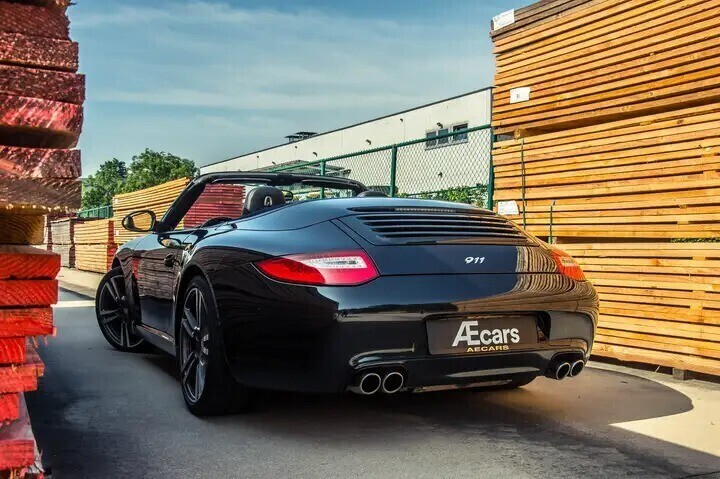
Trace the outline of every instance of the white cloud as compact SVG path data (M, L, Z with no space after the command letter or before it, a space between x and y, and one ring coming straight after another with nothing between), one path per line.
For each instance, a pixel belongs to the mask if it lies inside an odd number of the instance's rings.
M238 152L270 145L300 123L303 129L322 131L489 85L493 75L486 30L474 20L440 22L413 16L397 21L310 10L290 12L267 9L251 9L204 1L170 3L162 6L135 6L105 1L80 3L70 11L74 36L81 44L81 67L88 76L88 98L98 112L96 119L103 122L103 112L133 116L132 121L142 121L143 111L152 110L155 120L163 115L178 115L178 109L193 108L186 121L195 120L197 126L227 132L225 141L213 130L212 137L226 143L224 151ZM86 136L106 126L86 121ZM128 137L125 148L140 151L145 147ZM257 132L248 126L250 120L266 122ZM196 151L187 151L188 156L198 156L201 146ZM173 145L166 145L165 150L173 151ZM239 125L234 135L231 125ZM92 150L102 148L95 142ZM172 125L183 121L173 118ZM116 156L113 151L103 156Z

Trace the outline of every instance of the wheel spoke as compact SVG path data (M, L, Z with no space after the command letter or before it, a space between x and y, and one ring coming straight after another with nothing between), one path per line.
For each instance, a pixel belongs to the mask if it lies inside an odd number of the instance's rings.
M109 293L111 297L115 302L119 304L121 297L121 296L117 287L117 286L114 281L115 278L110 278L106 284Z
M120 322L119 333L119 342L121 346L125 346L126 345L126 341L125 337L126 331L124 322Z
M183 320L185 322L187 322L191 330L194 330L200 327L196 317L190 309L186 306L184 309Z
M181 325L190 339L197 340L199 329L192 326L187 316L182 317Z
M198 359L196 353L191 352L187 358L181 372L182 381L186 384L189 377L194 368L196 368Z
M115 309L111 310L101 310L99 314L102 323L105 324L111 323L120 317L119 312L120 314L120 309Z
M198 327L200 327L202 323L202 317L203 299L202 295L199 290L196 289L195 292L196 299L195 310L195 315L197 322Z
M204 369L200 361L195 368L196 372L195 379L195 398L199 398L202 393L204 386L205 378Z

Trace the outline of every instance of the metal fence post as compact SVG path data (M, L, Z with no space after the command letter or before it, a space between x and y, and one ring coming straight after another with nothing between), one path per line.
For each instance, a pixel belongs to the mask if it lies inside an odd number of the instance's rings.
M390 190L389 197L395 197L396 183L397 156L398 149L397 145L393 145L391 149L391 157L390 186Z
M322 161L320 164L320 176L325 176L326 172L326 161ZM320 198L323 199L325 198L325 189L326 188L322 187L320 193Z
M487 210L493 210L494 181L495 176L494 172L493 153L492 154L495 137L491 129L490 137L490 141L491 145L489 161L489 171L487 193Z

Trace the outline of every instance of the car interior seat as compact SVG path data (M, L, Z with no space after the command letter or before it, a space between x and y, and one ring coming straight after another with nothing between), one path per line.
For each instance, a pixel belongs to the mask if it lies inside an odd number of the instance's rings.
M377 191L369 190L367 190L362 192L357 195L358 198L365 197L383 197L387 198L388 196L387 194Z
M253 189L247 194L243 207L243 216L255 214L268 208L280 205L285 204L285 199L282 190L269 186L261 186Z

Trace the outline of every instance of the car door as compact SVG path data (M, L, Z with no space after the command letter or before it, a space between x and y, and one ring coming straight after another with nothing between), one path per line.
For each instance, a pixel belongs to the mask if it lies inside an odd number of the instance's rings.
M168 334L172 336L173 312L174 297L184 255L192 246L196 237L192 231L180 230L147 235L135 248L134 259L137 265L136 278L141 314L141 321L143 325Z

